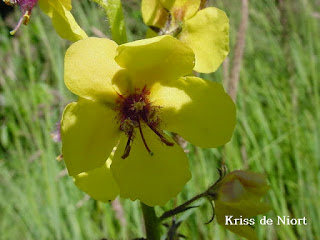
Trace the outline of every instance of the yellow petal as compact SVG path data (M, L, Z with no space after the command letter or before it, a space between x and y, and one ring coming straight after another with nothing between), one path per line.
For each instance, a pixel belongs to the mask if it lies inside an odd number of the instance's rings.
M38 0L39 7L40 7L43 12L51 18L52 18L53 9L51 3L52 5L51 1L45 0Z
M42 11L46 14L51 18L52 18L52 14L55 4L64 6L66 10L71 11L72 7L71 2L71 0L58 0L58 2L57 4L57 0L38 0L38 3Z
M69 90L83 98L99 100L103 102L114 102L117 95L112 86L111 79L119 68L114 59L116 52L117 44L111 40L96 38L88 38L83 40L82 40L75 43L67 50L65 58L65 71L64 75L65 79L65 83Z
M223 184L219 192L219 199L224 202L234 202L239 201L244 198L246 197L246 193L247 193L244 187L238 179L233 179L230 181L228 181Z
M199 72L208 73L216 71L216 70L224 60L228 54L229 50L229 21L227 15L222 11L216 8L210 7L199 11L190 19L186 20L178 37L183 42L192 48L196 57L196 61L194 70Z
M270 206L267 204L260 201L256 201L256 199L252 199L252 201L249 199L245 199L238 202L232 203L227 203L220 200L215 200L216 212L217 216L222 214L224 220L225 216L229 216L231 215L235 217L235 218L239 218L241 216L245 218L251 218L260 214L263 214L269 211L270 211Z
M148 28L146 32L146 38L150 38L158 36L158 34L150 28Z
M58 2L59 2L67 9L65 10L71 11L72 7L71 2L71 0L58 0ZM56 0L46 0L54 3L56 3Z
M254 193L250 192L250 188L244 187L238 179L233 179L235 180L224 183L219 191L218 196L218 200L215 201L216 204L220 205L219 211L223 211L225 215L232 215L236 217L242 216L246 218L250 218L260 214L266 213L270 210L270 206L267 204L260 201L262 196L258 196Z
M215 210L218 223L224 226L231 231L248 239L257 239L255 231L249 226L236 225L232 226L229 221L225 221L231 216L234 218L250 219L259 214L264 214L270 210L270 206L260 201L263 195L265 194L268 187L265 176L252 172L248 171L236 170L226 175L218 185L218 199L215 200ZM262 190L257 190L261 188Z
M124 44L118 47L118 55L114 58L120 66L128 70L134 86L138 88L143 88L145 85L150 86L156 82L166 83L192 72L194 64L194 53L189 47L171 36L166 35L147 39L135 41L130 43Z
M57 2L52 0L50 1L40 0L39 3L40 8L52 19L53 26L54 26L57 32L62 38L67 39L74 42L75 41L87 38L86 34L80 26L78 25L70 11L71 9L71 2L67 0L61 0Z
M119 190L118 186L113 177L110 169L110 165L112 161L109 157L107 162L103 166L87 172L84 172L75 176L74 177L74 181L77 187L88 194L94 199L99 201L106 202L115 199L116 196L119 195Z
M62 38L67 39L73 42L83 39L88 37L86 33L84 31L78 24L74 18L70 11L67 10L63 7L58 9L58 7L57 6L57 11L53 11L52 20L53 25L55 28L57 32Z
M174 20L181 21L182 21L191 17L198 11L200 6L201 0L160 0L160 1L164 7L170 11L172 15Z
M226 179L227 182L227 177L232 174L233 175L237 177L241 183L248 191L253 193L261 197L266 194L270 187L267 183L267 179L265 175L262 174L249 171L239 170L235 170L227 175L224 179Z
M219 224L225 227L229 230L237 234L250 240L258 239L255 231L253 227L242 225L226 225L226 216L233 216L233 218L251 218L259 214L267 213L271 208L266 204L262 203L258 203L255 199L247 199L235 204L227 204L219 200L215 200L215 212L217 220Z
M247 217L248 218L256 216L260 214L264 214L270 210L270 205L261 201L261 197L257 197L256 195L251 193L248 191L243 189L239 191L235 188L240 186L236 184L231 184L234 192L231 195L230 193L226 194L224 193L227 189L220 190L222 191L218 193L219 198L216 202L216 204L222 203L226 208L226 215L231 215Z
M216 218L218 223L234 233L246 238L250 240L258 240L255 230L251 227L247 225L226 225L226 216L233 216L233 218L239 218L241 215L243 218L247 218L243 216L222 204L218 201L215 201L215 210Z
M149 128L144 127L142 129L146 142L153 153L153 157L149 154L144 145L139 132L136 132L131 148L130 154L127 158L123 159L120 157L123 155L127 140L127 136L122 138L116 152L111 166L111 170L120 188L120 195L134 200L138 199L150 206L159 205L163 205L169 200L177 195L182 189L182 188L191 177L189 170L188 160L185 153L179 145L167 146L160 141L156 134L152 132Z
M169 16L169 12L164 9L159 1L160 0L142 0L141 5L141 10L144 23L149 26L154 26L160 28L162 28L165 24Z
M151 92L150 101L156 105L161 107L161 119L163 123L163 128L169 131L177 133L186 140L197 146L207 148L218 147L228 142L232 135L235 126L236 118L236 112L234 103L229 96L224 90L221 84L204 80L196 77L185 77L173 82L167 86L155 85Z
M109 157L112 150L118 142L120 129L116 121L116 113L104 105L84 99L80 99L79 102L69 104L64 111L61 123L62 153L68 170L71 176L84 172L92 170L103 165Z

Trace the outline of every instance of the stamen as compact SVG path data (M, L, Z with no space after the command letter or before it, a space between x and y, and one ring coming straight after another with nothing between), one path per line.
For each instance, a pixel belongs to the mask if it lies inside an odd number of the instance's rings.
M124 96L119 93L115 90L115 91L117 94L121 99L125 99Z
M26 11L21 18L20 18L18 23L16 27L11 31L10 32L11 35L13 35L17 32L23 22L24 25L28 25L26 24L28 23L30 18L30 14L29 11Z
M139 130L144 144L147 150L152 157L153 155L153 153L149 148L145 140L142 130L141 125L139 120L138 127L139 125Z
M122 96L121 94L117 93L118 94L116 110L120 113L118 117L120 121L120 130L122 131L129 137L126 146L124 153L121 157L124 159L129 156L131 148L131 143L133 139L132 135L136 132L133 131L138 128L144 145L149 154L152 156L153 152L151 151L143 134L141 123L143 122L148 125L153 132L159 137L162 142L168 146L173 146L174 144L165 138L164 134L158 127L161 121L157 113L160 108L159 106L153 106L147 97L150 93L145 85L142 91L136 88L134 93L127 96Z
M13 6L18 3L17 2L16 0L4 0L4 2L6 5Z
M131 110L136 111L142 111L145 106L146 106L145 102L143 102L137 101L139 102L134 102L132 105Z
M25 11L27 12L23 15L23 24L26 25L29 23L30 17L29 11Z
M169 141L160 133L159 132L159 131L152 126L148 124L149 128L158 136L159 136L160 140L168 146L172 146L175 144Z
M133 132L130 132L129 135L126 145L125 150L121 158L124 159L128 157L131 149L131 142L133 134Z

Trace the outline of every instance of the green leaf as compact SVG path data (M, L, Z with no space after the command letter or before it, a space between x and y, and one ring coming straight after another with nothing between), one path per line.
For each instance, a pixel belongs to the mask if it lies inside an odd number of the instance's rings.
M113 40L119 44L126 43L127 41L127 37L122 7L121 0L91 0L97 3L102 7L103 7L106 13L110 25L112 37Z

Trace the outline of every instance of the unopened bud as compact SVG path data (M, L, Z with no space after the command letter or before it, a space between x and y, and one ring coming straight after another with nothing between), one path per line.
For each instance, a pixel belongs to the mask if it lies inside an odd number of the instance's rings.
M248 239L257 239L255 231L250 225L254 220L249 221L253 217L259 214L268 212L270 208L268 204L261 202L261 198L267 193L269 186L264 175L247 171L237 170L228 174L207 191L209 196L214 200L216 217L219 224L224 226L231 231L239 235ZM247 224L239 224L244 218ZM235 221L238 221L238 225Z

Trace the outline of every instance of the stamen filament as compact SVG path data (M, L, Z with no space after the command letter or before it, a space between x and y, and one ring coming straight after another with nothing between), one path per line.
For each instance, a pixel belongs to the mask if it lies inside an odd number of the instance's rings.
M121 158L124 159L128 157L131 149L131 142L133 134L133 132L130 132L126 145L125 150Z
M141 136L144 144L147 150L152 157L153 153L149 148L144 137L142 130L140 121L138 121L138 125Z
M175 144L171 142L166 139L162 134L158 132L158 130L153 127L152 126L148 124L149 128L158 136L159 136L160 140L168 146L172 146Z
M6 5L13 6L18 3L17 2L16 0L4 0L4 2Z
M26 11L21 17L19 20L19 21L16 27L11 31L10 32L11 35L13 35L17 32L23 22L24 25L27 25L28 21L29 21L30 17L29 11Z

